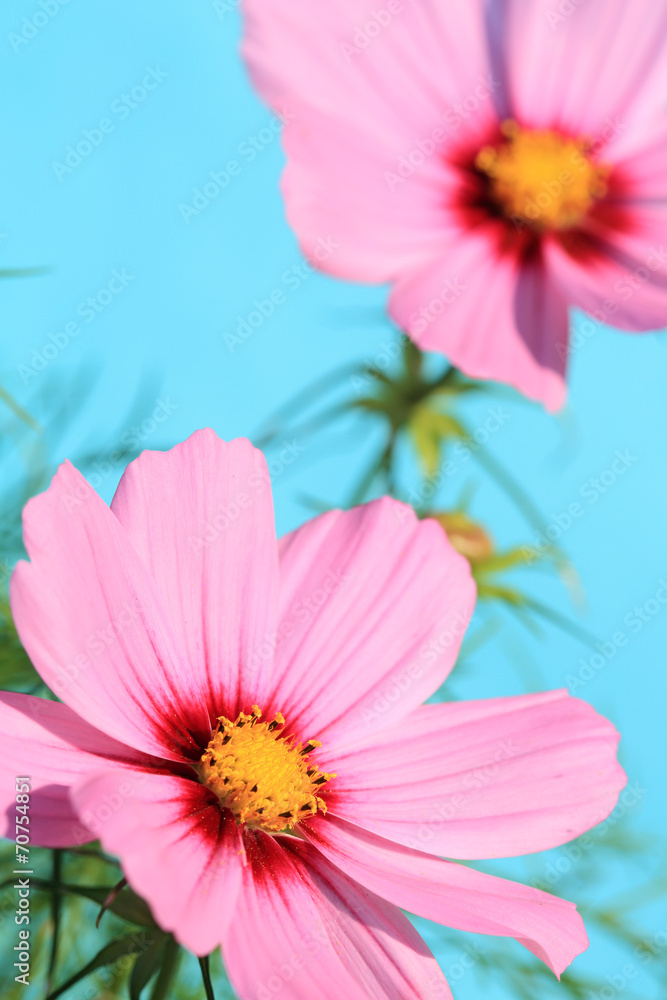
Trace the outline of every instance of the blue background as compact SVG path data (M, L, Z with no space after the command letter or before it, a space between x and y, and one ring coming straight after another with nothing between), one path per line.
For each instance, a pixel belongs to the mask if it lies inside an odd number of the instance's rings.
M25 18L40 10L36 0L7 0L0 14L2 121L0 267L48 265L48 275L2 282L2 356L0 382L22 402L85 371L98 373L93 393L59 445L59 458L138 423L122 424L139 392L147 423L139 427L142 447L164 447L209 424L222 436L254 435L268 414L295 391L337 365L376 357L396 337L382 312L387 290L346 284L312 273L296 288L286 287L283 273L302 259L286 221L278 185L283 158L271 115L252 92L238 54L239 18L234 3L107 0L70 0L25 43L16 42ZM613 720L622 733L622 760L639 794L626 819L634 831L659 839L636 861L609 864L599 891L603 899L634 888L656 871L665 822L667 604L636 632L625 618L654 595L667 573L665 518L667 439L667 348L661 335L630 336L601 327L573 353L568 408L556 419L511 395L501 400L508 417L488 446L513 472L553 525L575 500L584 508L560 539L580 574L588 603L581 622L604 643L622 629L629 641L577 692ZM500 633L474 656L455 686L457 696L484 697L565 685L592 652L550 625L538 639L508 616ZM304 454L274 480L277 525L281 534L311 515L299 498L306 493L339 503L374 443L361 425L348 425L319 439L303 439ZM462 464L442 497L452 505L466 484L480 483L472 508L504 547L535 538L509 499L470 462ZM286 298L246 341L230 350L224 336L277 288ZM232 159L242 164L239 173L198 213L185 220L182 206ZM590 953L578 961L604 979L628 960L595 932ZM66 174L53 166L104 118L114 123L97 147ZM562 613L573 614L563 587L553 576L533 574L521 582ZM107 286L115 268L132 279L90 323L76 309ZM618 449L632 456L628 469L593 503L582 494L588 481L609 469ZM166 75L138 106L119 114L122 95L141 83L149 67ZM667 913L655 903L637 912L638 925L652 934L666 928ZM481 426L497 400L490 397L465 405L470 427ZM53 334L60 345L42 372L29 369ZM473 973L453 985L458 998L479 995ZM459 954L429 934L445 971ZM99 491L109 500L121 468L105 469ZM167 401L168 419L155 428L150 417L159 400ZM562 854L556 851L532 862L532 878ZM653 997L651 981L643 971L631 988ZM492 870L526 876L519 861ZM61 334L74 321L81 332L68 340ZM247 151L252 142L262 148L252 159ZM508 961L522 950L512 943Z

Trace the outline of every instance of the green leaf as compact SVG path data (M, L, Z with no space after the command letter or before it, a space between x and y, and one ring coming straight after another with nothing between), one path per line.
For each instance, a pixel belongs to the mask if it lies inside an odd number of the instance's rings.
M140 1000L141 993L159 967L167 936L162 934L152 942L147 949L138 955L132 971L129 983L129 990L130 1000Z
M95 927L99 928L101 919L105 912L111 907L118 897L123 888L127 886L127 881L123 876L117 884L110 889L109 893L104 901L97 917Z
M5 403L11 411L31 429L39 434L42 430L42 427L14 398L7 390L0 386L0 400Z
M526 553L527 547L517 547L502 553L497 553L485 560L476 567L476 570L480 576L494 574L503 570L519 566L524 566L530 561ZM538 558L542 557L542 553L538 553Z
M27 277L44 275L50 272L50 268L46 267L31 267L29 268L4 268L0 269L0 278Z
M85 967L75 974L57 989L47 996L45 1000L55 1000L82 979L98 969L114 963L124 957L147 950L154 941L154 935L143 932L127 935L103 947L97 954Z
M448 414L442 413L425 403L414 407L408 423L408 430L412 437L423 469L428 477L432 478L438 470L442 445L449 439L465 439L467 434L464 428L455 418Z
M495 599L503 601L509 605L515 607L523 607L526 603L526 598L522 593L506 586L491 584L482 582L478 582L478 594L479 598L490 599Z
M124 888L107 908L120 918L132 923L149 928L153 928L157 926L146 903L129 888ZM32 883L36 888L56 893L77 895L91 900L103 906L107 900L113 887L109 886L93 886L71 885L33 877ZM0 887L11 884L11 879Z
M127 886L118 895L108 907L110 911L123 920L153 929L156 925L146 902ZM110 889L104 888L105 896L101 901L102 905L108 897Z
M161 967L151 993L150 1000L167 1000L167 997L173 995L169 992L178 970L178 966L181 958L184 953L173 937L169 936L166 942L163 960Z
M0 688L4 690L36 692L43 688L41 680L25 652L19 639L13 622L8 601L4 596L0 596ZM5 569L0 565L0 570Z
M403 343L403 360L408 377L414 381L420 378L422 369L423 359L423 355L421 351L413 341L406 337Z
M524 596L523 603L525 607L557 627L593 650L600 639L586 629L543 603L532 598Z
M439 465L441 441L429 418L429 410L420 408L415 410L408 424L408 429L413 441L422 470L428 478L432 478L435 474Z
M380 400L370 397L364 397L359 399L350 401L350 409L359 409L373 412L382 413L385 408L384 404Z

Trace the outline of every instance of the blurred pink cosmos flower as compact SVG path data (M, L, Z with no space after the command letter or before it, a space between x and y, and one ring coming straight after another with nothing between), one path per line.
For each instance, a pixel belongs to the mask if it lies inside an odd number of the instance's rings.
M399 907L459 929L515 937L558 974L588 943L574 904L438 857L469 859L509 856L549 848L574 838L609 814L626 779L614 756L618 735L607 721L564 691L463 703L423 705L451 670L476 598L468 567L435 521L418 522L411 510L388 498L348 512L327 512L276 543L268 472L262 455L243 439L225 443L204 430L167 453L146 452L126 469L110 510L69 463L61 467L48 490L28 503L23 519L30 562L20 562L12 579L12 606L21 639L41 675L63 703L7 692L0 697L5 836L14 833L14 775L31 774L31 842L57 848L98 838L119 859L130 885L148 901L159 924L199 956L221 945L231 980L243 1000L271 995L283 982L296 1000L450 997L449 988L434 959Z
M334 275L358 281L393 283L390 313L423 349L440 351L469 376L504 381L554 410L564 402L569 305L583 309L601 321L629 331L646 331L667 326L667 4L664 0L588 0L565 7L550 0L337 0L326 2L245 0L247 31L244 49L256 87L275 108L288 106L293 119L283 132L287 163L283 184L288 216L308 257L316 262L318 241L325 237L335 249L319 265Z

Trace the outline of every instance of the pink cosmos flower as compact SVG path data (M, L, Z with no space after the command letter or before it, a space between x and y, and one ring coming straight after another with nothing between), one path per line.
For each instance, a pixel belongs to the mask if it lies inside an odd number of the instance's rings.
M422 348L441 352L471 377L503 380L554 410L564 402L569 305L583 309L601 321L632 332L663 328L667 323L667 2L660 0L578 0L566 6L550 0L341 0L326 2L245 0L247 35L244 48L254 82L273 107L290 109L283 140L288 160L283 182L288 216L309 259L334 275L358 281L393 283L389 312ZM317 252L322 238L334 249L327 255Z
M57 848L100 838L106 850L118 856L130 885L147 900L158 923L199 956L220 944L231 980L242 999L270 996L283 984L296 1000L451 997L433 956L398 907L470 932L514 936L558 974L588 943L574 904L441 858L471 859L518 855L567 842L610 814L625 779L615 757L617 734L610 723L564 691L463 703L423 704L451 671L476 595L466 560L454 551L436 521L418 521L410 509L388 498L348 512L331 511L275 543L269 476L263 456L244 439L225 444L207 429L167 453L146 452L126 469L110 510L70 464L62 465L48 490L28 503L23 521L30 562L19 563L11 582L12 607L21 638L36 668L62 704L5 691L0 700L5 836L14 836L14 776L31 775L31 842Z

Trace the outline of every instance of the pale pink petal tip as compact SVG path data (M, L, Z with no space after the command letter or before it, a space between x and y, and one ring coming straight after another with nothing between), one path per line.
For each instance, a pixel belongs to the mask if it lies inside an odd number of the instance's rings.
M558 976L589 944L582 919L574 904L531 887L482 873L465 866L412 850L382 839L334 817L328 817L325 821L318 819L307 825L307 836L326 857L357 882L403 909L441 924L474 933L513 937L539 958Z

